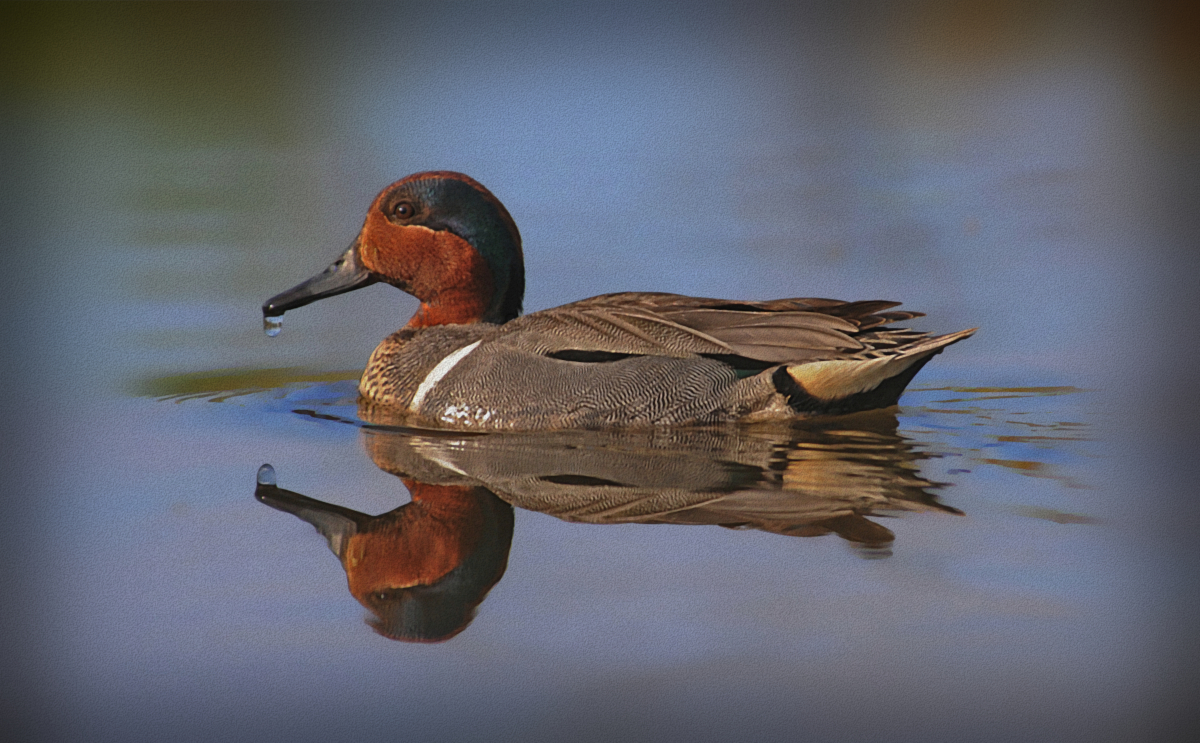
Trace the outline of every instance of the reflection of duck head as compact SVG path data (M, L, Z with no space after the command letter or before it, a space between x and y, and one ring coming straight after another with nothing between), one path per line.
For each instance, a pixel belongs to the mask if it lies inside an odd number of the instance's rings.
M275 486L269 477L261 477L255 498L278 510L289 512L314 526L325 538L345 569L351 594L375 615L367 622L380 634L396 640L433 642L446 640L463 630L472 620L476 607L504 573L513 529L512 508L481 487L424 484L406 480L413 501L387 513L374 517L307 497Z

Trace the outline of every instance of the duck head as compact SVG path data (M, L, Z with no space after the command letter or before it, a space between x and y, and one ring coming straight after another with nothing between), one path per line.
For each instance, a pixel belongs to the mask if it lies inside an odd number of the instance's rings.
M263 306L264 317L272 318L320 299L351 291L381 281L401 289L422 301L419 309L407 325L411 327L480 322L503 323L520 315L524 286L523 261L519 232L504 206L482 185L462 173L435 171L413 174L386 187L371 204L362 229L352 245L323 272L268 300Z

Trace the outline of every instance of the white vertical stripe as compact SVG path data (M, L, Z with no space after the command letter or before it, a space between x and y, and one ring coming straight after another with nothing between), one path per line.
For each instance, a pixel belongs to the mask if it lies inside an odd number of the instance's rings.
M477 341L448 355L434 367L422 381L408 407L412 411L416 412L424 399L453 367L480 345L481 341Z

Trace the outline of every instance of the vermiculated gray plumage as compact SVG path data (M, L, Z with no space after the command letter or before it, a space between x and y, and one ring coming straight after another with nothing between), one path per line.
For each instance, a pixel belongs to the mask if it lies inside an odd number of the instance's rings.
M970 335L973 330L941 337L885 325L917 316L921 313L885 310L897 304L883 301L845 302L823 299L788 299L754 302L696 298L670 294L625 293L604 295L520 317L502 325L483 323L402 329L385 340L373 355L359 387L371 402L402 409L409 408L419 388L446 356L480 342L423 392L411 415L439 424L487 430L669 425L780 418L824 412L845 412L891 404L920 365L947 345Z

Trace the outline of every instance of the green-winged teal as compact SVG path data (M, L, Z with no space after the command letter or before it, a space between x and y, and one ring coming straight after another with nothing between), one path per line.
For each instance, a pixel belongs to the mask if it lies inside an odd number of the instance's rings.
M269 319L317 300L382 281L406 291L422 302L411 320L376 347L359 383L364 402L415 422L462 428L506 430L666 425L761 420L844 413L893 405L918 370L944 347L972 335L974 329L938 336L888 325L923 313L889 310L899 303L878 300L849 302L825 299L723 300L659 293L612 293L521 316L525 272L518 229L503 205L483 186L463 174L439 171L414 174L385 188L370 206L363 228L351 247L322 273L266 301L262 313Z

